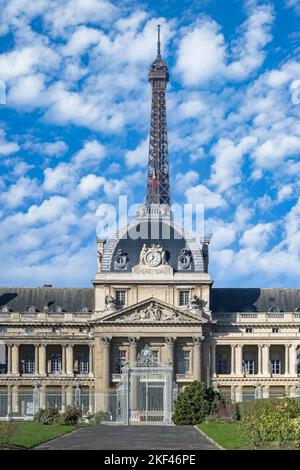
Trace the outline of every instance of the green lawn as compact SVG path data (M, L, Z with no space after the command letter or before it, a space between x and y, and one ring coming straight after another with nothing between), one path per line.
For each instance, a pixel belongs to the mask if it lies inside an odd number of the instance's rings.
M251 446L246 436L241 432L240 425L237 421L236 423L202 423L198 425L199 429L201 430L210 437L222 447L225 449L231 449L235 450L242 449L250 449Z
M74 430L78 426L66 425L45 425L35 422L16 422L16 432L13 438L11 443L11 447L18 447L29 448L53 438Z

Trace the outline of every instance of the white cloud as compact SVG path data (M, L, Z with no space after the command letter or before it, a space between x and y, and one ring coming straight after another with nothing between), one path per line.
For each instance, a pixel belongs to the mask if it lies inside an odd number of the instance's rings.
M280 203L289 198L293 193L293 186L290 184L285 184L287 185L283 185L279 190L277 194L277 202Z
M90 46L97 44L102 36L99 30L93 28L89 28L85 26L79 26L73 34L68 43L63 50L64 54L68 55L72 55L81 54Z
M68 145L64 142L60 140L56 141L42 144L43 150L46 155L52 157L58 157L63 155L67 152L68 148Z
M186 191L189 187L197 182L199 177L198 173L192 170L184 174L179 172L176 176L175 180L175 184L176 190L180 193Z
M192 99L184 102L180 105L178 111L183 118L192 118L199 117L206 109L206 107L203 101L199 99Z
M138 166L141 167L145 167L147 163L148 159L149 149L149 140L147 137L146 139L141 141L139 145L133 150L128 150L125 155L125 159L126 165L130 168Z
M14 153L18 152L19 148L19 145L15 142L8 142L6 139L4 131L1 128L0 130L0 156L7 156Z
M85 176L81 179L79 184L78 189L80 193L83 197L88 197L97 192L98 192L99 188L104 185L106 181L105 178L97 176L93 174L90 174Z
M292 135L284 134L274 135L274 138L267 140L262 144L258 147L254 154L255 161L257 165L261 168L266 169L273 169L281 164L283 159L286 159L287 157L298 156L300 151L300 137Z
M181 41L178 48L176 69L178 73L182 75L185 84L192 86L204 82L222 71L225 54L225 43L223 34L221 34L219 26L214 21L206 21L186 34Z
M220 139L217 144L213 147L212 152L215 156L215 161L212 165L212 171L210 183L218 187L219 191L224 191L237 184L240 183L242 176L242 171L243 157L253 146L256 142L256 138L252 136L244 137L237 145L231 139Z
M265 58L265 54L264 47L271 41L272 37L270 32L272 24L274 20L272 8L267 5L253 8L249 17L241 27L238 32L238 36L232 44L226 44L225 39L220 27L215 21L209 20L203 21L191 31L185 33L179 44L177 58L176 71L182 76L184 84L190 86L194 86L206 82L211 79L215 80L219 77L225 77L230 79L239 80L244 79L261 66Z
M189 188L185 191L186 198L188 203L195 204L203 204L206 209L214 209L226 206L225 202L221 195L216 192L212 191L203 184L199 184L199 185Z
M32 180L29 178L21 176L23 177L19 178L15 184L11 184L6 192L3 192L0 197L2 203L6 204L8 208L13 208L18 206L23 203L24 199L29 198L33 198L38 197L40 193L37 182L36 180Z
M260 223L245 231L242 237L241 236L240 244L245 247L251 248L255 248L261 251L265 248L268 243L273 231L274 227L273 223Z

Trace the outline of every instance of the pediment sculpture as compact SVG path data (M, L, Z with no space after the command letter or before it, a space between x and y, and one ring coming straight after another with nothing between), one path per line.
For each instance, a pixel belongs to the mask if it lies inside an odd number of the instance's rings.
M117 321L128 322L134 321L147 322L193 322L194 320L177 311L171 310L166 309L153 302L145 307L140 309L136 309L132 312L127 312L123 314L116 318Z

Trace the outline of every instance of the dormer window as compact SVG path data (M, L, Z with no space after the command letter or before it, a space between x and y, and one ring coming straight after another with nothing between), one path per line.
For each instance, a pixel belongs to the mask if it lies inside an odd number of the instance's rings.
M26 308L26 312L31 313L36 313L38 309L34 306L29 306Z
M4 306L1 308L1 312L4 313L9 313L10 311L9 307L8 306Z
M53 306L52 312L55 313L61 313L63 312L63 308L60 306L55 306L54 308Z
M25 330L25 334L32 334L34 330L33 327L29 326L27 327L25 327L24 332Z
M269 308L268 312L272 313L276 313L280 312L280 310L278 306L273 306Z
M251 327L246 327L246 328L245 332L248 333L253 333L253 328Z
M79 310L80 313L88 313L89 311L88 307L84 306L82 306Z
M61 332L61 331L60 327L53 327L52 330L53 333L56 334L60 334Z

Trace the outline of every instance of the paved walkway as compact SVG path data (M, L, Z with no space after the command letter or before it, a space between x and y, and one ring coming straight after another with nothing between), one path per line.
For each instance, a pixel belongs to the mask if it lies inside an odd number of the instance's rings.
M215 450L219 449L192 426L111 426L99 425L97 426L90 426L79 429L71 433L47 442L36 447L36 449L43 450L104 450L138 450L142 449L149 450L193 450L204 449Z

